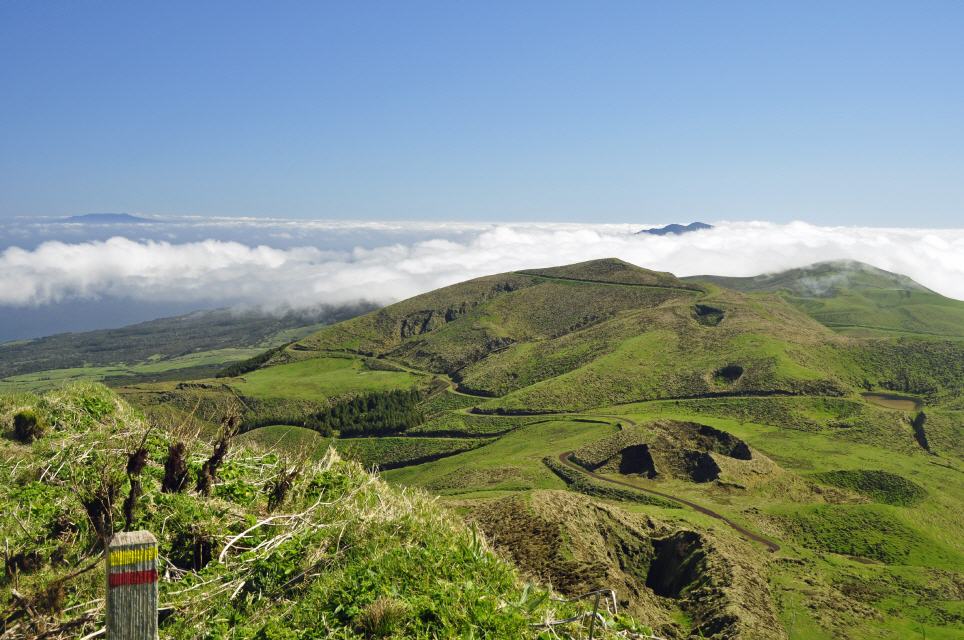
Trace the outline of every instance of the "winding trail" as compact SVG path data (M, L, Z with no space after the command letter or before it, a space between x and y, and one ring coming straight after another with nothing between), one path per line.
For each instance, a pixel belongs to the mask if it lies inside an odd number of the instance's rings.
M651 489L646 488L627 482L594 473L577 464L571 460L572 450L558 454L560 462L571 468L597 480L616 484L671 500L689 507L698 512L722 521L747 539L763 544L772 553L780 550L780 545L772 540L750 531L721 514L684 498Z

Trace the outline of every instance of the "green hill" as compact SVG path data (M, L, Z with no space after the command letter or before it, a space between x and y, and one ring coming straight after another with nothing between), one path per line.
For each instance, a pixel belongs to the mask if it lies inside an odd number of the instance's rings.
M330 354L372 356L419 370L448 376L470 394L500 398L481 404L482 410L568 410L658 398L733 395L843 395L879 386L901 391L936 394L959 384L959 365L948 375L928 370L928 361L961 352L957 346L933 358L917 343L889 347L903 354L884 361L865 356L868 343L845 340L808 316L779 294L743 294L711 284L702 287L614 260L600 260L570 266L490 276L435 291L332 326L303 339L270 361L273 365ZM899 385L895 380L920 377L915 383Z
M114 384L128 384L140 381L200 378L212 376L227 364L256 356L269 347L285 344L308 334L326 324L348 318L371 308L367 306L317 309L312 311L275 314L254 311L214 310L149 321L115 329L59 334L41 338L0 344L0 391L42 390L77 381L103 381Z
M825 325L843 333L870 336L917 335L964 339L964 302L944 297L926 288L905 276L888 272L857 261L834 261L820 263L797 269L751 277L694 276L683 279L692 283L712 283L731 289L748 292L774 292L782 296L795 306Z

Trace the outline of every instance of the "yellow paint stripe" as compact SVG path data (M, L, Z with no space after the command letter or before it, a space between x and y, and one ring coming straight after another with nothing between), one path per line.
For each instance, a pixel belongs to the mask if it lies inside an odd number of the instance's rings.
M116 566L125 565L151 561L155 560L157 556L157 547L148 547L146 548L119 550L110 552L110 566Z

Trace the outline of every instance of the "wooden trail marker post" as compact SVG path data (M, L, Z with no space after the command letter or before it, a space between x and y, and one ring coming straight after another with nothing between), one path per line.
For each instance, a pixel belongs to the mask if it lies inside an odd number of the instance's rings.
M109 640L157 640L158 633L157 540L150 532L146 531L116 533L112 538L107 552L107 598L106 635Z

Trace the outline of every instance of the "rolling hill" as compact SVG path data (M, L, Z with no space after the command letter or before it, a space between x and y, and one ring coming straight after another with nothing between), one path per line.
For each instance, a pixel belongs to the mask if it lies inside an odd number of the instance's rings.
M489 276L432 292L324 329L295 343L273 360L271 364L334 353L380 358L451 378L463 392L494 398L479 405L482 410L526 411L568 410L651 399L759 395L841 395L883 387L896 391L936 394L958 391L960 367L953 362L960 346L927 347L914 343L887 343L895 357L877 361L868 355L877 345L843 338L777 294L746 294L709 283L703 286L614 260L602 260L570 266ZM950 359L951 372L928 368L927 361Z
M363 307L324 308L311 311L276 314L253 311L214 310L154 320L119 328L76 333L67 333L29 340L0 343L0 390L15 390L52 388L67 381L94 380L131 383L139 380L180 379L211 376L228 363L246 359L261 353L267 348L287 343L312 332L324 324L338 321L370 309Z
M713 283L726 288L747 292L770 292L779 294L792 304L818 321L842 333L865 336L911 335L925 337L964 339L964 302L947 298L928 289L905 276L888 272L857 261L831 261L778 273L747 277L695 276L684 279L689 282Z

